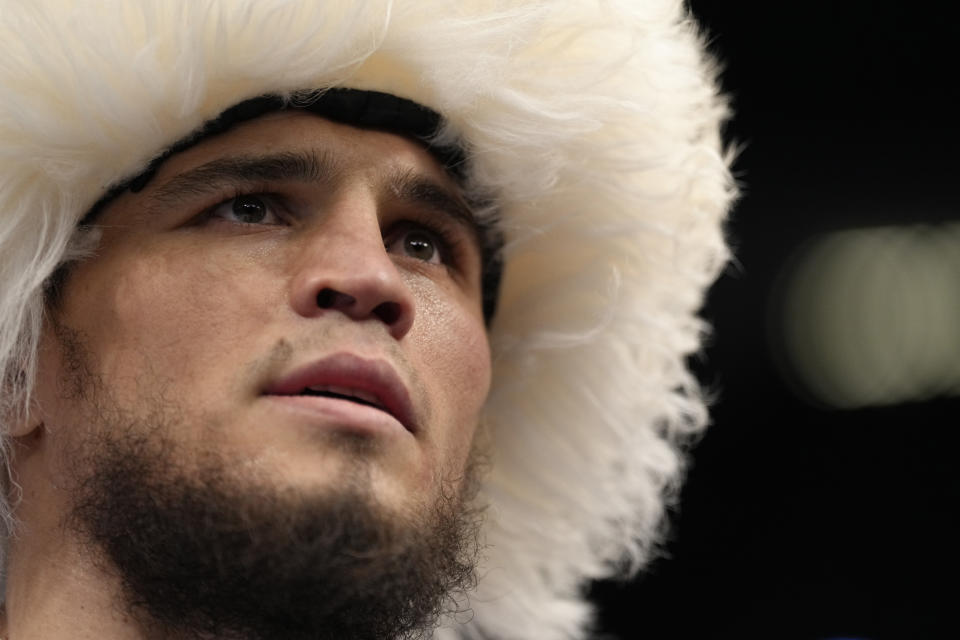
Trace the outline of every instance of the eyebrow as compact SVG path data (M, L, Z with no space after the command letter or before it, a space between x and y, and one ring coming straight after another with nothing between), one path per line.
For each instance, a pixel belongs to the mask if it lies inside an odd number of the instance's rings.
M176 203L186 197L200 195L227 185L267 181L297 181L315 183L331 183L340 172L338 164L330 155L308 151L304 152L287 152L258 156L244 156L216 159L173 177L155 188L150 198L158 203L167 205Z
M443 214L466 227L474 234L479 246L481 246L483 231L472 210L463 199L441 184L411 169L399 169L392 172L387 182L393 194L400 202L413 206L428 208Z

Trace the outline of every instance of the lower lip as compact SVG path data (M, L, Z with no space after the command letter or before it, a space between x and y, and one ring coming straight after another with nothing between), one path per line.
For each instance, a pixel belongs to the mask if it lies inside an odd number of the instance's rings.
M370 434L411 433L394 416L382 410L343 399L320 396L278 395L265 395L271 402L307 418L312 422L324 428Z

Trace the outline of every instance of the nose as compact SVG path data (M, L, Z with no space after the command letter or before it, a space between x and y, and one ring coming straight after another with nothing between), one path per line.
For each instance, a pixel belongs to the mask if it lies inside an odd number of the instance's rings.
M385 248L376 211L370 212L371 203L359 208L355 204L342 203L327 214L316 228L305 233L304 241L297 254L290 294L292 308L302 317L318 317L337 312L355 321L373 321L384 325L391 336L398 340L404 337L413 325L415 306L413 294Z

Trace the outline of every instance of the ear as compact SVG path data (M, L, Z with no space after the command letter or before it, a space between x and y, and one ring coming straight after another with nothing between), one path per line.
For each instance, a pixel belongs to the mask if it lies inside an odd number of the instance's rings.
M25 421L13 424L8 432L8 436L14 438L25 438L37 433L43 428L44 424L42 421L36 420L25 420Z
M40 340L37 348L32 374L26 363L21 367L19 375L12 384L15 389L22 390L30 385L32 391L27 405L11 409L10 416L6 421L6 436L14 438L24 438L42 432L47 415L44 408L51 399L50 393L43 393L52 385L48 373L56 370L59 365L59 352L53 324L45 319L41 332ZM27 384L27 375L34 375L32 385Z
M9 423L6 435L13 438L23 438L31 435L43 428L44 424L42 417L40 417L42 413L34 398L30 404L26 411L14 411L12 418Z
M5 437L20 438L31 435L35 431L43 426L43 413L35 388L26 407L20 402L9 408L0 418ZM2 386L3 393L8 396L19 397L27 385L26 380L27 375L25 368L21 368L7 383Z

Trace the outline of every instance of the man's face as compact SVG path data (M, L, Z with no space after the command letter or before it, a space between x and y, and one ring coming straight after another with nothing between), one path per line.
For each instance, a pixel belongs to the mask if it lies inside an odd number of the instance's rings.
M456 185L425 149L401 136L336 124L302 112L280 112L246 123L168 159L143 191L121 195L96 220L104 232L96 255L72 269L59 309L59 321L81 337L102 385L118 407L135 416L148 397L177 406L179 419L163 434L190 458L213 454L280 484L324 492L347 483L362 483L381 504L400 513L425 506L441 489L441 481L461 478L489 386L490 359L481 305L479 248ZM68 452L85 427L75 424L77 394L63 393L63 362L46 347L42 352L38 402L47 425L71 425L53 432Z
M490 382L489 350L481 304L481 259L476 228L457 186L424 148L396 135L335 124L304 112L281 112L250 121L168 159L141 192L123 194L99 215L102 237L96 254L73 267L51 309L41 349L35 408L42 425L26 438L20 473L31 497L23 506L50 530L75 531L95 552L95 566L114 576L126 602L144 622L188 636L232 628L237 638L387 638L430 623L450 591L468 587L472 576L471 542L479 522L462 497L471 482L473 440Z

